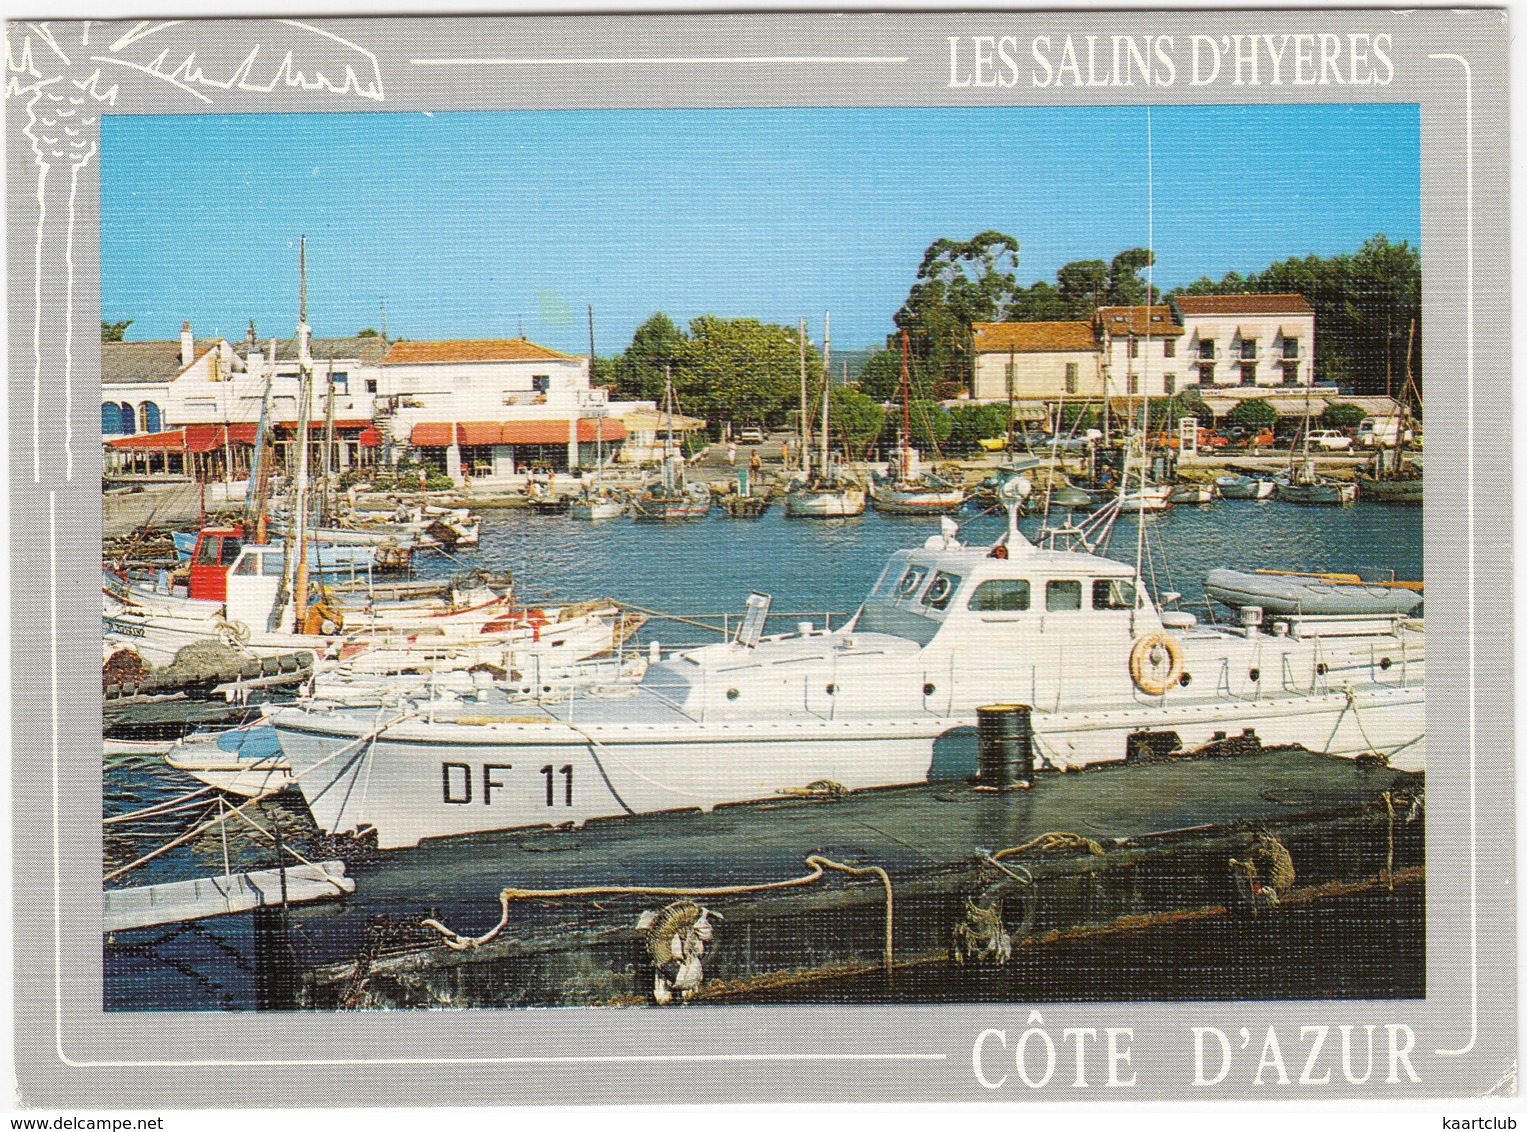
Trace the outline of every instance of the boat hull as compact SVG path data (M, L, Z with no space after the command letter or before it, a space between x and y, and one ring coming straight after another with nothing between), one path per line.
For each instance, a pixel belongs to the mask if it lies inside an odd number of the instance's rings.
M380 848L405 847L428 838L725 804L796 793L826 779L848 789L968 778L977 767L976 717L916 715L837 721L803 716L722 727L689 721L673 725L579 724L546 718L506 718L472 725L427 723L401 717L375 724L375 714L349 720L288 709L273 716L283 749L318 826L331 834L375 826ZM1107 712L1034 713L1035 745L1046 766L1068 769L1125 759L1140 732L1170 732L1181 750L1192 751L1249 729L1267 746L1295 746L1348 758L1377 751L1402 770L1424 770L1424 690L1414 686L1223 701L1192 699Z
M1344 505L1354 502L1357 496L1357 484L1333 481L1310 483L1293 483L1279 478L1276 482L1276 498L1287 502L1305 505Z
M1419 505L1424 503L1423 479L1419 478L1405 479L1386 479L1367 476L1359 474L1357 478L1360 497L1381 502Z
M841 518L857 516L864 512L866 504L865 492L858 488L822 491L798 490L786 495L786 514L793 517L820 518Z
M1215 479L1216 488L1223 499L1264 499L1269 497L1275 492L1275 485L1272 481L1240 476L1226 476Z
M967 494L961 489L944 490L936 489L917 491L892 488L874 488L871 493L871 503L876 510L886 513L899 514L951 514L962 508Z

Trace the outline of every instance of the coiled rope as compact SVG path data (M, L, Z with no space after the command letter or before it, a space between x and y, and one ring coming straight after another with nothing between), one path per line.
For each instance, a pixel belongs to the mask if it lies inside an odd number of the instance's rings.
M526 889L507 887L500 891L501 918L489 931L477 937L464 936L434 919L425 919L420 923L440 932L447 947L457 951L476 949L494 940L509 923L511 902L517 900L616 895L640 895L689 898L737 895L805 886L821 879L829 869L855 876L875 875L885 889L885 916L883 960L887 973L892 969L894 953L893 919L894 915L894 898L892 882L887 872L879 866L852 867L814 854L804 858L810 871L801 876L779 881L716 887L590 886L558 889Z

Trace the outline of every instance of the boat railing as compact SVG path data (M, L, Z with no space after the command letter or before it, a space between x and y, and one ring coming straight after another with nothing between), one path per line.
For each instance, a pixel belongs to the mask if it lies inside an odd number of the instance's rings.
M650 631L659 622L705 630L717 634L724 640L731 640L747 615L744 611L676 613L655 611L628 605L625 607L647 615L648 620L642 631ZM793 633L800 623L809 622L814 631L831 632L835 625L841 628L853 615L839 611L770 611L765 619L764 634L768 636L768 622L787 621ZM717 642L715 636L703 640L663 641L664 651L692 648Z

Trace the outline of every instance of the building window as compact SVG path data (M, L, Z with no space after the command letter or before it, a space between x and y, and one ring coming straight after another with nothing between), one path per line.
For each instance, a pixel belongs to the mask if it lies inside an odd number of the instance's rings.
M1299 357L1299 339L1292 337L1284 337L1282 344L1282 357L1286 359L1295 359Z
M1132 359L1139 357L1139 339L1131 335L1128 340L1128 357Z
M531 380L532 382L532 391L539 393L545 393L549 391L550 385L550 375L533 375Z
M377 392L377 383L376 379L365 379L364 384L365 392L373 394Z
M1201 385L1213 385L1215 366L1212 362L1205 364L1201 364L1197 367L1198 373L1198 383Z
M339 386L343 386L346 391L348 391L348 371L338 371L330 373L330 378L333 384Z
M1202 339L1199 343L1199 357L1206 360L1215 358L1215 340L1211 339Z
M1257 340L1253 338L1242 338L1240 345L1240 358L1244 360L1255 360L1257 356Z
M1176 340L1173 338L1165 338L1163 341L1163 357L1168 358L1174 358L1176 355Z
M117 403L109 402L101 405L101 428L102 434L107 436L120 435L127 431L123 427L123 420L120 407Z
M1140 382L1138 373L1132 372L1127 375L1127 393L1130 395L1137 395L1140 391Z
M1079 363L1067 363L1065 367L1065 390L1067 394L1074 394L1078 392Z
M1005 379L1010 382L1015 378L1015 363L1009 362L1003 365Z
M1256 366L1253 362L1240 365L1240 384L1244 386L1248 386L1256 384Z
M1164 384L1164 391L1167 395L1171 395L1175 394L1176 388L1176 376L1172 373L1166 373L1163 378Z
M142 404L139 408L139 423L141 432L152 433L160 431L162 420L160 410L156 403L149 401Z
M1299 381L1299 368L1297 362L1288 362L1282 364L1282 379L1285 384L1297 384Z
M125 434L132 435L135 431L136 411L130 403L124 402L119 404L119 410L122 427L121 431Z

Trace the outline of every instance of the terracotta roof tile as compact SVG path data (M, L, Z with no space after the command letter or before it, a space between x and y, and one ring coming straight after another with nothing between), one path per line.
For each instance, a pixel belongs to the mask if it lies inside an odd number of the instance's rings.
M973 326L975 347L977 353L1085 351L1094 351L1096 344L1091 324L1084 321L1042 321L1032 322L977 323Z
M1175 318L1169 305L1160 304L1148 307L1143 305L1099 307L1097 313L1098 324L1103 331L1113 335L1129 335L1160 337L1180 335L1185 331Z
M524 339L497 339L491 340L406 341L393 344L382 360L382 365L431 364L474 362L528 361L547 360L572 360L573 356L555 351Z
M1315 309L1299 294L1232 294L1228 295L1184 295L1176 298L1173 304L1185 315L1260 315L1313 314Z

